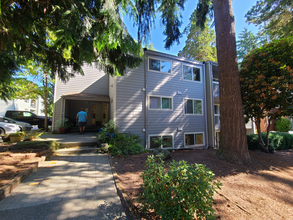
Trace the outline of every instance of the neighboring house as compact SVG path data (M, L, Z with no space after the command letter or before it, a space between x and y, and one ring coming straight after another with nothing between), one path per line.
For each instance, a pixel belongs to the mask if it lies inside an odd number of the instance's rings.
M17 99L13 100L9 100L6 104L6 102L1 100L0 103L0 115L4 115L7 110L21 110L30 111L38 115L43 116L44 116L43 109L44 111L44 106L41 98L40 97L36 100L30 100L32 99L24 100Z
M219 74L217 64L212 62L199 62L162 53L145 50L145 60L139 67L127 70L125 76L108 76L103 70L90 66L83 66L84 76L78 75L66 83L62 83L56 76L55 84L53 123L60 118L69 118L74 125L77 112L83 107L88 114L88 121L87 126L100 127L105 123L112 119L119 125L121 134L130 132L138 135L142 138L146 148L151 149L156 147L155 139L160 138L168 144L167 148L194 148L217 147L219 142L220 120L219 89L218 78ZM254 133L253 123L247 123L247 133Z
M217 147L219 146L220 136L220 108L219 95L220 97L219 88L219 72L217 63L208 61L209 62L205 62L205 66L207 86L206 87L207 107L208 139L209 147ZM250 120L246 125L246 128L247 134L254 134L255 132L255 127L254 123Z

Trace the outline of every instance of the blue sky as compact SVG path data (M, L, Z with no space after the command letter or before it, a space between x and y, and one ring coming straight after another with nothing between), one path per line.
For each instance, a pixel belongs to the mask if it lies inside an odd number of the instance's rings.
M233 10L235 18L236 39L239 34L243 31L245 27L253 32L257 32L257 28L253 25L248 25L245 21L245 17L244 17L248 10L250 10L252 6L256 4L256 0L233 0ZM168 50L164 48L164 41L165 37L163 34L164 26L160 22L159 16L156 20L155 27L151 32L151 36L150 43L152 43L157 51L166 53L174 55L177 55L180 50L185 46L186 35L182 35L184 36L180 39L180 45L175 44ZM188 0L185 5L185 9L182 14L183 18L183 23L181 29L183 30L188 25L190 16L196 7L198 0ZM128 29L129 33L135 38L137 37L137 29L133 27L133 22L128 18L130 17L125 17L124 20Z

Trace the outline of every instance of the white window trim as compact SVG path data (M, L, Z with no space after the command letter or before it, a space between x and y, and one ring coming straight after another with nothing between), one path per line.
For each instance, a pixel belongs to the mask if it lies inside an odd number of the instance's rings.
M199 116L203 116L204 115L203 112L203 100L202 99L190 98L185 98L184 100L183 107L184 115L190 115ZM189 113L185 113L185 108L186 100L191 100L195 101L193 100L201 101L202 105L201 104L202 109L201 107L202 113L203 114L197 114L191 113L193 114ZM193 107L193 112L194 110L194 106ZM194 105L194 102L192 102L193 104Z
M202 75L203 77L202 70L202 66L193 65L187 64L182 64L182 80L184 81L196 83L202 83ZM199 69L200 71L200 81L194 81L193 78L193 70L192 73L192 80L188 80L184 79L184 66L195 67Z
M184 147L188 147L186 148L191 147L205 147L205 133L203 132L184 132ZM185 135L187 134L202 134L203 136L203 144L188 145L186 145L185 140Z
M148 57L148 71L152 72L165 74L172 75L173 71L172 72L173 67L172 69L173 62L171 60L165 59L163 57L163 59L155 57ZM171 73L168 73L159 71L153 70L149 68L150 59L159 60L160 62L160 70L161 68L161 61L163 61L170 62L171 64Z
M152 95L148 95L148 110L152 110L159 111L157 110L162 111L173 111L173 97L171 96L166 96ZM150 108L150 97L159 97L160 99L161 108L160 109L156 109ZM162 109L162 98L171 98L171 103L172 101L171 105L171 109Z
M150 148L150 142L151 144L150 138L153 136L160 136L162 139L162 136L172 136L172 147L164 148L163 148L161 144L160 148L167 149L173 149L174 147L174 134L170 134L164 133L162 134L149 134L148 137L148 149L152 150L154 150Z

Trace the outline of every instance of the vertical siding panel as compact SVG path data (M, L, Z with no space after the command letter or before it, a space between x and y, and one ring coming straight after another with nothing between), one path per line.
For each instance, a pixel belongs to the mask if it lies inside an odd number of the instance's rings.
M116 119L115 120L116 100L116 77L109 76L109 89L110 105L110 119L115 121Z

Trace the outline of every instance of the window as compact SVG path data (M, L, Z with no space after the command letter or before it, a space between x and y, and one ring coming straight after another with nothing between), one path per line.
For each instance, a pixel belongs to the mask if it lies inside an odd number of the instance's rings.
M173 148L173 136L171 135L149 135L149 147L150 149L161 148Z
M201 73L200 68L191 66L183 65L183 78L184 80L188 80L197 82L201 82Z
M186 99L185 102L185 114L189 114L202 115L202 100L192 99Z
M152 96L150 96L149 101L150 99L149 108L152 109L159 109L168 110L172 110L172 98L170 97L153 96Z
M216 126L219 122L220 124L220 105L214 105L214 112L215 120L215 124Z
M187 147L200 145L204 145L204 134L202 133L185 133L185 146Z
M170 61L156 60L158 59L149 58L149 70L158 71L158 72L167 73L171 73L171 63Z
M28 112L23 112L23 116L26 117L32 117L34 115L32 113Z

